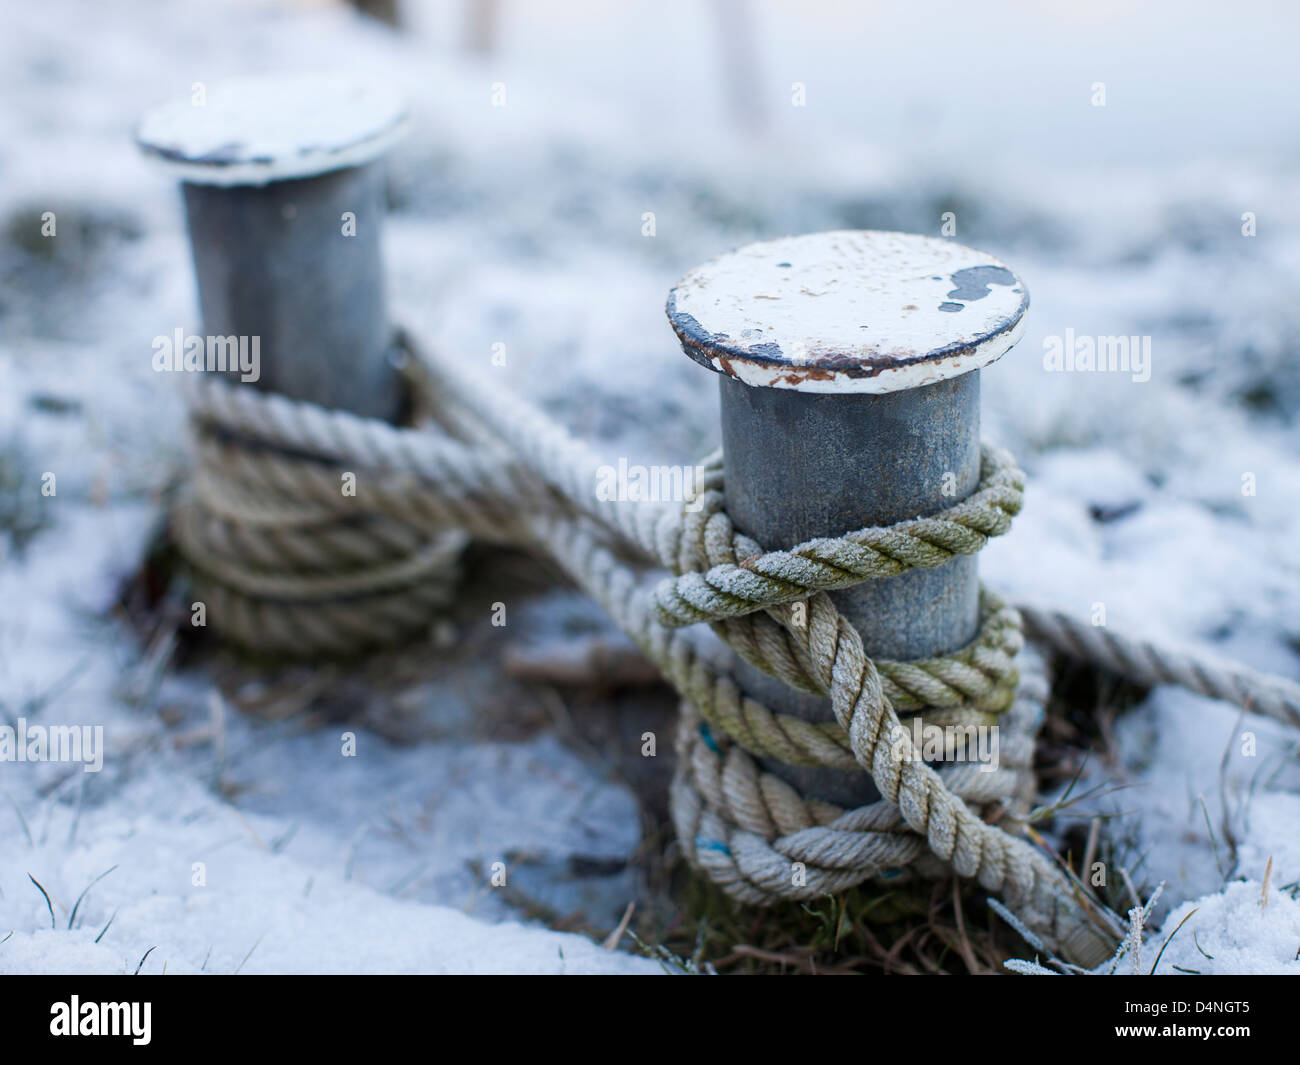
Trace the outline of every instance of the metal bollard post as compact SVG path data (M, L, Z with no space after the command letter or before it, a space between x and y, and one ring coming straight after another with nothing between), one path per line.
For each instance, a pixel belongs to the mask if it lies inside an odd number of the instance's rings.
M979 479L979 369L1001 357L1021 337L1028 295L1024 284L997 259L943 239L885 232L837 231L749 245L690 271L668 295L667 315L688 356L719 374L727 509L737 528L770 549L934 513L971 494ZM874 657L913 659L949 652L973 640L978 628L979 593L976 556L831 593ZM766 759L763 766L810 795L851 807L880 798L866 775L829 769L805 770ZM829 700L796 692L744 662L736 663L741 680L774 708L814 721L833 721Z
M256 338L260 359L258 386L324 406L391 420L400 412L401 385L390 359L392 337L386 310L380 242L383 190L380 158L405 132L408 113L400 97L388 89L325 76L287 78L248 78L205 89L196 84L194 97L162 105L146 114L136 134L139 147L182 180L205 333L212 337Z

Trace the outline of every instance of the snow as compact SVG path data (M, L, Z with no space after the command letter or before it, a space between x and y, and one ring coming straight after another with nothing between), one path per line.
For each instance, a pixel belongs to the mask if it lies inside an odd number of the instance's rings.
M497 682L469 660L410 692L418 722L381 722L385 706L361 698L348 722L261 722L210 701L215 681L200 668L157 671L111 607L121 578L136 569L163 512L168 481L184 462L183 413L174 381L150 371L151 337L199 324L181 206L174 183L138 153L131 135L146 107L233 75L334 70L389 80L411 100L411 134L392 154L385 252L395 310L421 333L490 371L494 344L507 348L500 381L546 407L608 460L693 462L717 444L716 383L681 353L662 312L666 292L688 269L753 240L859 226L937 234L942 211L956 212L959 240L1006 261L1032 292L1024 339L982 377L984 433L1015 451L1031 482L1015 529L980 556L983 578L1004 592L1089 616L1102 603L1111 628L1180 642L1294 678L1300 675L1300 324L1299 155L1286 130L1300 117L1287 49L1298 14L1261 3L1190 10L1183 4L978 7L759 3L755 59L768 129L748 138L727 127L707 4L630 2L611 14L556 2L510 6L500 55L476 64L454 53L448 10L410 4L419 34L402 41L331 6L232 0L181 6L154 0L52 0L8 11L0 83L0 567L0 708L5 718L104 725L109 755L99 775L56 765L0 765L0 940L0 971L131 971L152 946L144 971L657 971L658 966L531 923L512 895L484 885L492 861L506 861L512 887L561 912L583 909L611 928L636 889L631 872L584 880L565 873L574 859L617 867L641 844L635 797L602 766L544 729L513 740L479 732L480 692ZM1190 905L1201 907L1167 947L1160 971L1294 971L1300 806L1296 731L1178 691L1159 690L1117 724L1118 765L1093 764L1082 786L1136 784L1097 803L1137 858L1143 887L1168 882L1144 955L1150 959ZM1067 333L1152 337L1152 375L1047 373L1043 354ZM562 596L512 615L512 637L567 610ZM64 928L78 893L113 865L80 906L75 930ZM57 213L58 239L36 237L45 210ZM343 730L357 733L357 758L340 756ZM28 873L52 893L58 931ZM1107 82L1107 107L1089 105L1094 81ZM808 107L790 106L794 81L808 85ZM38 495L43 473L57 473L57 496ZM1243 212L1257 215L1258 236L1242 236ZM491 107L493 84L507 87L509 106ZM206 861L207 886L193 885L193 862ZM1257 905L1270 856L1270 902Z
M17 929L0 951L0 972L132 973L150 948L142 973L183 973L513 973L546 974L647 973L660 971L656 963L600 948L588 939L508 922L489 925L458 908L420 903L330 871L327 863L291 857L304 848L274 844L285 823L279 819L239 813L196 782L173 773L150 773L119 791L109 809L83 810L70 844L72 813L59 809L44 828L45 841L6 859L0 924ZM57 927L52 930L44 899L26 879L27 871L56 902ZM69 910L85 887L107 872L87 893L72 930L67 929Z
M1300 901L1291 893L1280 891L1273 882L1266 893L1260 881L1248 880L1229 883L1222 892L1184 903L1171 912L1160 929L1148 940L1147 951L1154 950L1145 971L1156 975L1185 974L1216 975L1300 975ZM1128 966L1122 961L1116 972L1123 974Z
M1276 885L1300 885L1300 834L1295 830L1300 821L1300 795L1284 792L1267 792L1255 796L1245 810L1246 837L1238 846L1238 870L1261 880L1271 863L1272 883Z
M466 912L500 920L514 912L489 882L493 862L503 863L507 881L563 912L599 913L602 896L564 870L571 856L619 864L639 843L639 818L633 796L546 736L516 744L457 741L397 748L353 724L301 733L251 725L232 714L224 722L221 744L200 743L192 750L123 697L142 661L120 628L101 618L127 562L141 557L152 523L152 507L60 505L57 524L26 557L0 570L0 597L26 605L0 629L0 702L37 723L102 725L108 750L102 774L54 763L0 765L4 848L0 863L0 927L16 933L0 946L0 972L129 972L152 945L148 971L232 971L255 941L259 948L241 972L653 972L658 964L595 948L589 939L510 924L486 925ZM195 699L201 679L183 676L164 681L161 698ZM76 929L66 929L78 893L112 867L78 910ZM45 902L30 875L53 899L57 928L51 931ZM602 888L631 894L627 873ZM356 757L342 757L345 732L355 736ZM192 884L195 861L205 865L203 885ZM54 686L59 692L44 708L38 702ZM112 916L112 926L98 945L93 940Z

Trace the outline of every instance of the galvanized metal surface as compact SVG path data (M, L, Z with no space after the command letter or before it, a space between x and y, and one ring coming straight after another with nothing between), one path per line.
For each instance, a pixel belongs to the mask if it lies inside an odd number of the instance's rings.
M995 361L1021 337L1029 296L1023 281L994 257L940 238L872 231L832 231L749 245L688 272L668 296L667 314L687 354L704 366L748 384L808 392L883 394L913 388L969 373Z
M933 513L974 491L979 475L979 378L972 374L889 395L830 395L749 386L724 375L720 381L727 509L737 527L768 547L785 547L813 538ZM933 569L918 570L893 578L865 582L830 595L863 637L865 650L873 656L906 659L926 657L958 648L974 638L979 623L977 558L969 555ZM880 796L865 773L822 769L797 769L772 760L763 764L807 794L849 806L875 801ZM810 721L833 721L829 700L793 692L787 685L742 662L738 665L743 681L769 702Z
M328 407L389 420L398 417L401 401L400 378L390 361L392 332L387 316L380 237L384 203L381 162L375 158L404 129L405 113L392 93L336 79L294 78L281 80L258 79L210 89L204 108L185 101L154 111L141 127L140 140L152 157L165 159L168 170L189 177L183 188L205 333L210 336L258 337L261 375L255 386Z
M998 357L1018 338L1027 297L1023 284L994 259L947 242L890 233L837 233L799 237L751 246L690 272L668 300L668 315L688 355L719 372L727 508L737 527L771 549L937 512L973 492L979 478L979 369ZM951 651L971 641L978 630L978 564L973 556L831 594L873 656L910 660ZM863 773L798 769L770 759L763 766L811 795L851 807L880 798ZM745 685L775 708L815 721L833 721L828 699L803 695L742 662L736 667ZM938 311L938 302L965 300L962 312ZM794 356L806 344L804 363Z
M139 147L184 182L221 185L251 185L308 177L372 162L389 150L406 132L409 114L403 97L389 85L333 75L302 75L283 77L249 77L198 87L190 96L163 104L148 111L136 131Z
M979 377L968 375L896 394L839 396L750 387L727 377L720 379L721 417L728 513L737 526L768 548L788 547L805 540L895 522L939 511L973 492L979 479ZM872 655L900 659L927 657L964 645L977 630L978 594L974 555L943 566L863 583L832 594Z
M379 164L331 172L318 177L249 187L225 187L185 184L184 193L205 334L260 337L261 375L256 386L326 407L389 420L397 415L401 398L398 375L388 358L392 339L385 298L379 224L383 210L382 172ZM345 211L357 216L356 234L342 236L340 218Z

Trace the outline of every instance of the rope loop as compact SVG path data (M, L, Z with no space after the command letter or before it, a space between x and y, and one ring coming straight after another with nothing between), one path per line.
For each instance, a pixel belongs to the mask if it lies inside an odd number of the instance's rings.
M689 504L699 509L683 515L679 542L660 560L678 576L664 579L655 592L659 623L672 627L747 615L771 606L805 599L815 592L846 588L866 580L897 576L912 570L942 565L955 557L977 553L992 538L1006 533L1023 503L1024 477L1009 453L986 443L981 446L980 482L971 496L936 514L882 527L869 527L834 538L816 538L784 551L763 552L754 541L735 530L724 510L720 454L711 457L706 468L706 490Z

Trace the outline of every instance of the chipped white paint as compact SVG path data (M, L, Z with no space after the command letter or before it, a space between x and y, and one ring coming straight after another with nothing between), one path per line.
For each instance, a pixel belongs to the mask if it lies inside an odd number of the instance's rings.
M207 87L205 103L196 106L188 97L157 106L146 114L135 135L140 147L183 181L212 185L259 185L278 180L309 177L370 162L388 150L406 132L407 110L403 97L391 87L332 75L302 75L289 77L257 77L237 79Z
M669 296L668 315L688 354L709 367L751 385L830 393L885 393L905 390L964 374L992 363L1017 342L1024 331L1028 294L1023 282L994 257L940 238L878 231L833 231L753 244L702 265L686 275Z

